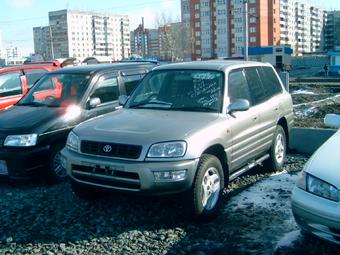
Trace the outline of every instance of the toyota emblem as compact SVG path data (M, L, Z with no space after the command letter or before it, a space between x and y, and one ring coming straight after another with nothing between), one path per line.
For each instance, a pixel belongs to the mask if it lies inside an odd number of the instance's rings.
M106 145L103 147L103 151L106 153L108 153L112 151L112 147L110 145Z

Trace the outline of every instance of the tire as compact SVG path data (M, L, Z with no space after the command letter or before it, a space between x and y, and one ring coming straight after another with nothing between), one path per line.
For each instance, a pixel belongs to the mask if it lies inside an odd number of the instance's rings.
M199 221L207 221L212 219L216 217L220 208L222 199L222 195L224 187L224 175L222 166L220 160L215 156L208 154L203 154L201 158L197 169L196 174L192 188L185 194L184 199L184 206L187 212L188 217L192 218L194 216L195 219Z
M48 179L52 182L60 182L65 181L68 177L66 170L63 166L62 168L61 160L60 155L61 157L60 151L64 148L65 144L56 144L51 150L48 163Z
M266 160L264 165L268 171L281 171L285 162L287 146L285 130L281 127L283 126L278 125L275 132L272 143L272 145L269 151L269 159Z
M105 193L103 192L101 192L95 189L79 183L73 180L71 180L71 186L72 190L76 196L83 200L88 200L90 201L95 200Z

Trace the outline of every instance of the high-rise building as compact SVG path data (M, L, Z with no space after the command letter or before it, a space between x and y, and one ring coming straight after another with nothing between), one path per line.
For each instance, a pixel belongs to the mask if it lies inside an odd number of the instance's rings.
M49 26L34 28L34 41L35 49L37 54L46 55L52 58L65 58L72 57L83 58L91 56L110 56L114 60L120 60L129 56L130 52L129 18L125 15L116 15L104 13L100 13L66 10L49 12ZM46 43L49 46L45 47Z
M327 16L325 25L324 38L324 49L327 51L339 51L340 49L340 11L329 11L331 12L327 12Z
M281 45L286 45L291 47L294 51L295 56L307 52L313 52L321 50L322 46L322 31L324 19L324 11L303 1L293 0L247 0L248 4L248 22L247 26L249 30L248 46L252 47L259 46L259 47ZM192 36L192 54L194 59L205 58L232 57L243 56L245 41L244 37L245 21L245 0L181 0L182 14L182 22L189 23Z
M136 54L143 57L148 57L149 55L149 29L144 29L144 24L140 24L135 30L131 31L130 36L131 50L131 54Z
M158 29L150 29L149 32L149 56L147 57L156 58L158 59L160 55L160 49L159 34Z

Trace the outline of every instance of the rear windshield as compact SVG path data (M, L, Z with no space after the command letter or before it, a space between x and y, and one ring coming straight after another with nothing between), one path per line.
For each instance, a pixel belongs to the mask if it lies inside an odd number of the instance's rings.
M193 70L163 70L159 71L155 71L146 76L139 86L136 89L132 95L126 107L131 108L142 108L168 110L179 111L212 112L220 112L222 107L224 83L224 73L217 71Z
M29 92L17 105L42 105L54 107L67 107L68 105L75 104L79 103L88 85L90 79L90 75L86 74L47 74L39 81L32 88Z

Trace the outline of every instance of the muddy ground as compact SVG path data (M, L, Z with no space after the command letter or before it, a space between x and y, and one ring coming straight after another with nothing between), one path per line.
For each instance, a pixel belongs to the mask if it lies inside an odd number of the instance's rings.
M310 85L295 85L290 87L290 91L293 99L295 118L294 126L299 127L328 128L324 126L323 120L326 114L331 113L340 114L340 85L337 89L335 86L325 86L321 84L316 85L312 84Z

